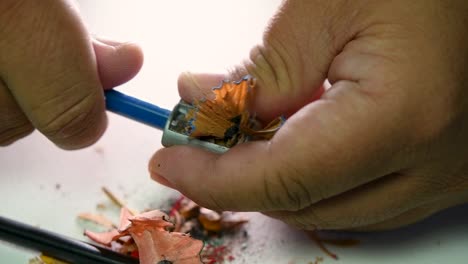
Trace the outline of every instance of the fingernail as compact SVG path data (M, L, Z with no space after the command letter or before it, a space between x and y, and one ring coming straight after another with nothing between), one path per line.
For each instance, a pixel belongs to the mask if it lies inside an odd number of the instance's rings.
M221 85L222 81L226 79L226 75L219 73L200 73L184 72L179 76L178 85L179 89L188 89L194 91L202 91L193 98L200 99L206 98L206 96L211 96L212 93L208 93L212 88Z
M93 41L97 43L98 43L110 46L117 47L126 43L128 42L119 41L111 39L110 39L103 37L93 37Z
M198 73L186 72L182 74L183 78L186 78L187 81L192 83L192 85L199 87L199 88L210 87L210 88L218 85L226 78L224 74L216 73Z
M98 40L93 40L93 45L98 65L99 77L100 77L103 88L107 89L112 88L126 82L135 76L140 69L143 63L143 54L140 47L137 44L129 42L124 43L114 42L103 43Z

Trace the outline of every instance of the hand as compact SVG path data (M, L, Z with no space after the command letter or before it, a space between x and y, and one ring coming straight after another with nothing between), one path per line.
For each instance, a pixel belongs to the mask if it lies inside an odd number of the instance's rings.
M263 44L253 48L249 60L226 78L235 80L248 73L257 79L257 92L253 109L261 119L268 120L282 114L291 114L286 123L270 141L259 141L238 145L221 156L197 148L178 146L159 150L150 161L150 173L156 181L178 190L203 206L218 210L259 211L301 228L371 230L394 228L418 221L437 211L468 201L468 40L468 5L466 1L364 1L324 1L290 0L284 2L265 33ZM187 100L197 97L201 90L217 84L225 76L183 74L179 80L180 95ZM312 99L327 78L332 84L317 101Z
M0 5L0 145L5 146L30 133L36 128L61 148L72 149L84 147L95 142L105 129L106 121L103 93L102 88L110 88L131 79L140 69L143 57L140 48L134 44L109 41L101 41L92 38L83 25L76 9L71 1L63 0L3 0Z

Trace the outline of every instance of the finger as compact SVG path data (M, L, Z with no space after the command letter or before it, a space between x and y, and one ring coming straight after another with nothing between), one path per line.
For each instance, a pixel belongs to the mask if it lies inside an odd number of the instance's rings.
M51 140L62 148L73 149L87 146L95 142L103 132L106 126L106 121L102 88L98 75L95 56L89 36L81 22L78 14L69 1L46 0L41 2L33 1L22 1L3 12L0 18L0 23L3 37L0 41L0 73L15 99L33 125Z
M439 210L467 201L468 195L460 195L460 192L453 193L437 182L431 181L427 174L420 171L410 171L391 174L337 196L324 200L298 211L287 211L269 212L265 214L302 229L321 229L374 230L386 228L397 227L415 222L426 217Z
M391 219L420 206L424 203L427 203L426 199L436 199L423 194L425 193L433 195L433 193L428 191L429 188L421 184L421 180L413 175L409 175L405 173L400 173L396 174L391 174L339 195L316 203L298 211L286 211L268 212L267 215L274 217L299 228L304 229L351 229L371 225Z
M25 136L31 133L34 129L33 127L25 115L24 115L7 88L4 84L4 82L0 80L0 146L4 146L8 145Z
M379 223L375 223L367 226L363 226L349 229L351 231L369 232L374 231L382 231L400 228L406 226L417 223L430 216L442 209L433 204L429 204L409 210L393 218L384 221Z
M183 72L178 79L178 88L180 96L184 101L191 102L195 100L211 99L214 95L213 90L212 92L213 87L219 87L222 82L228 80L236 81L242 79L236 75L226 74L198 73ZM257 114L258 106L252 103L249 110L254 113L258 119L268 120L275 115L271 113ZM297 104L305 103L309 103L320 98L325 91L323 86L320 86L310 98L305 95L308 100L306 101L302 101ZM295 107L287 112L280 113L283 116L290 116L294 112L297 107ZM257 84L254 89L259 90Z
M128 81L134 77L142 67L143 61L143 54L141 48L137 45L133 43L121 43L114 41L100 38L98 39L93 39L93 45L97 63L101 83L104 89L112 88Z
M327 75L328 70L333 58L343 47L347 40L354 34L353 29L349 27L337 34L334 29L322 26L335 24L337 29L347 20L337 14L340 10L337 1L324 2L320 1L284 1L279 10L272 20L263 37L263 42L252 49L247 60L225 74L197 74L183 73L179 78L179 92L182 98L190 102L192 98L198 98L206 94L210 88L219 85L220 81L224 79L236 81L248 74L256 78L256 84L252 110L261 119L270 120L280 115L289 115L311 101L316 97Z
M354 231L378 231L395 229L417 223L437 213L449 208L466 203L468 199L467 195L456 194L451 197L445 199L441 199L431 203L412 209L394 218L378 223L372 225L359 227L351 230Z

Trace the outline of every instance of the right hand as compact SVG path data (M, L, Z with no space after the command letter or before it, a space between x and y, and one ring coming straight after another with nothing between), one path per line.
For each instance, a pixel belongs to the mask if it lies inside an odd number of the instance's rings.
M92 38L83 25L75 5L71 0L1 0L0 5L0 145L5 146L29 134L36 128L57 145L66 149L82 148L95 142L103 132L106 126L106 119L103 93L103 89L111 88L129 80L138 72L142 64L143 58L140 48L134 44L109 41L99 41Z

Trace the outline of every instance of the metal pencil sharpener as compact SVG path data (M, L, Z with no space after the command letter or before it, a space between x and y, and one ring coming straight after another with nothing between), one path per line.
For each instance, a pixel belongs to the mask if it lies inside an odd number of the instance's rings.
M203 148L216 153L222 153L226 152L229 148L219 145L218 144L200 139L190 137L186 127L190 127L190 126L186 117L189 110L194 108L193 106L181 100L174 108L165 125L163 132L162 141L162 145L166 147L177 145L190 145Z

